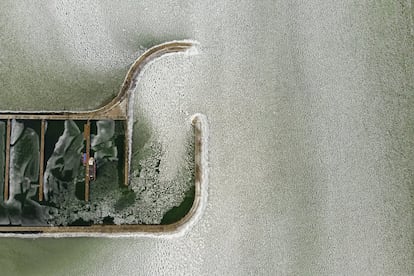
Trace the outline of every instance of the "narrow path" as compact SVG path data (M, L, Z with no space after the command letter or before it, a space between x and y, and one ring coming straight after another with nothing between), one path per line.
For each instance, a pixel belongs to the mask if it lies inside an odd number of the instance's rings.
M44 157L45 151L44 153L45 143L45 135L46 121L43 119L41 122L40 144L40 151L39 170L39 193L38 195L39 201L43 201L43 197L44 183L43 184L44 178L43 176L44 172Z
M86 124L84 126L84 136L86 143L86 148L85 152L86 152L85 172L85 191L84 195L85 197L85 201L89 201L89 193L90 189L89 184L90 184L89 173L89 169L90 149L90 121L88 120Z
M9 178L10 158L10 154L11 134L11 120L9 119L7 120L6 139L6 147L5 166L5 172L4 191L4 201L7 201L9 197Z

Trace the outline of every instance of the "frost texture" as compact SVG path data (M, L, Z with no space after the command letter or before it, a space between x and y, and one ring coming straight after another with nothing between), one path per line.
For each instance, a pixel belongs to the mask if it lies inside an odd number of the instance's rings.
M48 222L54 225L66 225L83 223L88 224L159 224L165 214L172 208L180 205L186 193L194 184L193 178L194 173L193 147L191 143L188 154L184 159L182 169L178 171L175 178L167 181L160 179L159 165L164 155L160 142L150 141L145 146L145 157L139 161L139 169L134 171L129 189L118 184L118 162L107 160L100 160L102 173L97 178L95 182L91 183L90 202L80 200L73 196L75 192L73 186L69 186L61 195L59 208L54 209L53 219Z
M144 147L145 157L139 161L139 167L133 171L130 185L132 190L136 195L136 200L135 204L126 208L122 215L115 218L115 223L133 223L155 224L159 224L165 214L172 208L180 205L184 198L185 194L194 184L194 155L193 136L189 140L189 145L187 154L183 159L183 163L173 179L165 180L160 177L160 164L164 158L165 154L160 143L153 140L148 142Z

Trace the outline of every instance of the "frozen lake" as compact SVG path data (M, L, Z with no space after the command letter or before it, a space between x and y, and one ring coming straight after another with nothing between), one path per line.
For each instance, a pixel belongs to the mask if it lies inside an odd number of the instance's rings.
M148 130L135 134L144 139L147 132L158 138L167 153L160 170L166 179L172 176L188 146L184 141L189 117L196 112L206 113L210 124L210 173L208 205L200 221L183 237L167 238L97 239L42 239L36 240L0 239L0 264L5 274L76 275L370 275L414 275L414 188L414 116L414 4L411 0L397 1L260 1L169 1L147 1L114 3L116 2L69 1L58 4L51 1L18 3L3 0L0 6L0 82L0 109L89 109L106 102L117 92L129 65L145 48L167 40L189 38L199 41L199 54L195 56L176 55L163 58L149 66L138 83L135 100L136 118L145 118Z

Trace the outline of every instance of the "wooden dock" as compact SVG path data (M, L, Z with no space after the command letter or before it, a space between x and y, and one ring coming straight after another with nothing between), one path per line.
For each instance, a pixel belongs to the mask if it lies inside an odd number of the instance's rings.
M45 133L46 121L43 119L42 118L41 124L40 143L40 151L39 170L39 192L38 197L39 201L43 201L44 180L44 155L45 137Z
M84 133L86 145L85 184L85 201L90 201L90 195L89 160L91 153L91 145L90 134L91 130L90 121L103 120L113 120L125 122L124 183L127 186L129 182L130 154L131 136L130 123L132 122L128 112L131 95L135 90L137 77L141 72L144 67L156 58L166 54L186 51L195 44L190 41L173 41L150 48L133 63L126 76L118 94L112 101L105 105L94 110L78 112L79 111L45 111L37 112L29 111L25 112L19 111L0 111L0 120L7 120L6 139L5 166L4 201L8 201L10 194L10 152L11 142L12 120L37 120L41 121L40 145L39 184L39 191L38 198L40 202L44 200L45 192L44 190L45 142L48 146L45 136L45 132L47 121L54 120L70 120L87 122L84 125ZM184 218L177 222L169 225L102 225L61 227L43 226L10 226L0 227L0 232L58 233L86 233L143 232L159 232L174 231L178 229L191 219L194 213L198 208L200 200L200 188L204 178L199 167L203 164L197 161L203 151L199 144L196 144L196 164L195 199L192 207L190 211ZM197 132L198 125L195 123L196 137L199 135Z
M3 233L24 233L37 235L41 236L43 234L54 237L62 237L62 235L75 236L107 236L113 234L120 236L124 235L127 237L134 233L143 233L149 235L168 232L173 233L187 229L187 225L195 218L196 214L200 212L202 205L202 199L206 194L205 184L207 184L206 163L208 150L206 143L207 131L206 126L207 122L206 119L196 115L192 123L194 128L195 136L195 191L194 200L188 213L178 221L171 224L163 225L133 224L111 225L72 226L10 226L0 227L0 235Z
M84 123L84 136L86 143L86 155L85 174L85 201L89 201L90 182L89 175L89 168L90 148L90 123L89 119L85 125Z
M9 118L7 121L6 140L6 150L5 155L6 153L5 160L5 170L4 193L3 197L4 201L7 201L9 197L9 178L10 158L10 154L11 134L11 121Z
M129 144L129 139L128 135L129 131L128 126L128 121L125 121L124 126L125 139L124 144L124 185L127 186L129 185Z

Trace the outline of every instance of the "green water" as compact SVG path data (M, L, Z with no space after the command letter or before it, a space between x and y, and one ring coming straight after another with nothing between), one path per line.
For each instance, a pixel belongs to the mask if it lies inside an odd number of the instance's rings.
M196 187L192 186L189 191L186 192L184 199L180 205L169 210L163 217L161 221L161 224L170 224L178 221L186 215L190 210L193 204L195 195L195 188Z

